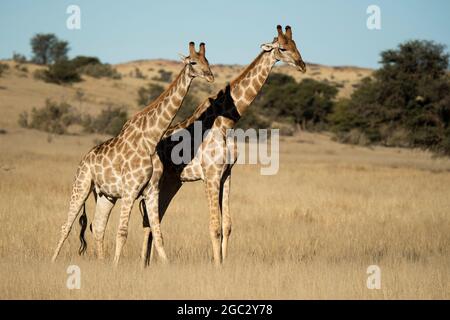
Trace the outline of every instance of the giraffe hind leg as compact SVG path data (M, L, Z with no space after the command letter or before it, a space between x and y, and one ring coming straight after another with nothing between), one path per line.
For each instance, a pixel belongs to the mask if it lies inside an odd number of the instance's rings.
M164 172L161 178L159 185L160 193L159 191L158 203L159 217L161 222L165 214L170 203L179 190L181 188L182 184L178 176L165 172ZM143 267L148 266L154 254L153 238L147 216L147 219L144 218L144 238L142 252L141 257L146 260L143 260ZM143 217L146 217L147 215L146 207L144 207L143 213ZM145 199L141 201L145 203Z
M67 219L66 223L62 224L60 238L57 245L52 258L52 262L55 261L63 245L69 234L73 224L80 211L86 200L92 188L92 181L90 175L82 170L78 170L77 176L73 185L72 192Z
M103 260L105 256L104 251L104 237L105 231L109 218L111 211L115 204L116 199L108 199L105 195L100 195L97 200L96 206L95 213L92 224L92 229L96 243L97 251L97 257L101 260Z
M143 219L144 237L141 255L142 266L145 267L149 265L151 260L151 248L149 251L149 247L153 246L152 245L152 240L153 240L150 227L150 223L148 218L147 207L146 209L145 199L141 199L139 203L139 209Z
M128 226L130 215L133 205L135 198L136 200L137 192L134 194L129 194L123 197L122 198L121 206L121 210L118 229L116 237L116 245L115 254L113 262L114 266L118 266L122 250L127 238L128 232Z
M228 243L231 232L231 224L232 224L230 212L229 202L230 186L231 172L227 172L227 173L223 178L223 182L221 187L220 198L220 205L222 213L222 259L225 259L227 257L228 249Z

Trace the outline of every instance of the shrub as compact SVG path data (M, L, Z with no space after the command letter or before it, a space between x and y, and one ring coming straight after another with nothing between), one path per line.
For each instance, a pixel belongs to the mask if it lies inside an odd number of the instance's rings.
M342 134L339 138L340 141L346 143L358 145L362 146L366 146L370 144L370 141L366 136L361 130L357 128L353 128L348 132Z
M76 113L72 106L65 102L57 103L49 99L47 99L44 107L39 109L35 108L32 109L30 116L25 112L19 115L19 125L26 128L30 128L56 134L62 134L66 133L67 127L73 124L80 123L80 117L78 113Z
M272 121L279 119L286 119L290 121L295 125L301 127L305 130L321 130L327 128L329 115L333 109L334 99L337 94L337 89L333 85L311 79L306 79L298 83L290 76L275 73L269 77L268 81L255 101L255 112Z
M171 82L172 76L172 72L164 70L165 69L161 69L158 71L159 75L158 77L156 76L151 79L153 80L163 82L167 82L167 83Z
M50 66L45 70L36 70L34 74L35 78L51 83L61 84L77 82L82 81L79 73L73 66L71 62L66 60L62 60L55 63Z
M18 122L19 126L24 128L28 128L28 113L25 111L21 113L20 112Z
M77 69L89 65L101 64L101 62L97 57L87 56L77 56L71 60L72 63L74 68Z
M15 67L15 69L19 71L24 73L28 73L28 69L27 66L20 64L16 64Z
M92 133L98 133L111 135L115 136L115 135L119 134L123 126L127 120L128 116L125 106L108 106L107 108L102 110L100 114L96 117L87 116L83 119L82 124L86 131Z
M116 71L111 65L107 64L104 64L94 63L92 64L88 64L83 66L78 69L80 73L96 78L101 78L103 77L115 79L121 79L121 74Z
M13 61L19 64L22 64L27 62L27 58L24 55L14 52L12 57Z
M0 78L4 72L9 69L9 65L8 65L4 63L0 63Z
M160 86L162 85L154 84L151 83L144 87L139 88L137 102L139 106L146 106L151 102L155 100L163 91L164 93L164 87Z
M138 79L146 79L146 77L141 71L138 67L136 67L134 73L134 77Z
M333 130L340 137L346 137L354 128L363 133L370 143L383 144L389 146L406 146L423 148L450 155L450 149L448 145L450 122L450 80L448 76L449 55L444 51L445 47L430 41L410 41L400 45L397 49L381 52L381 58L382 67L374 73L373 78L366 78L362 80L359 86L345 104L336 108L332 118Z

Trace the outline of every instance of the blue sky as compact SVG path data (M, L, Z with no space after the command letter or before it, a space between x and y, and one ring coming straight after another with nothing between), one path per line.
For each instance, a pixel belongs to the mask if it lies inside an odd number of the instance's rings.
M450 1L444 0L242 0L213 1L209 0L171 1L128 0L123 1L89 0L0 0L0 58L10 58L13 51L31 56L29 41L33 34L40 32L54 33L60 38L70 42L70 57L81 54L99 56L104 62L115 63L139 59L161 58L178 59L177 53L187 53L188 41L207 42L207 56L211 63L228 63L248 64L257 54L261 43L271 41L276 34L275 26L279 24L292 26L295 39L305 61L331 65L352 65L368 67L377 67L380 51L395 47L401 42L411 39L424 39L433 40L450 46ZM382 30L371 31L366 28L366 8L373 3L381 8ZM67 8L71 3L81 7L81 30L70 30L66 28Z

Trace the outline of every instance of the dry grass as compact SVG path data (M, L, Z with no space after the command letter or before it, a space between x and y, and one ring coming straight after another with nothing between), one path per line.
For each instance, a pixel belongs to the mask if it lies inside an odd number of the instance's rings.
M138 109L135 102L137 89L150 81L127 76L137 66L149 79L161 68L177 73L180 65L166 61L137 61L115 66L125 76L120 80L85 78L85 82L65 87L35 81L31 75L37 67L28 64L29 75L19 74L12 61L10 70L0 78L0 128L8 131L0 137L0 298L78 299L85 298L258 298L292 299L313 298L398 299L402 298L449 299L450 201L448 195L450 172L450 160L434 159L427 153L397 149L351 147L331 142L328 136L304 134L284 140L281 145L280 170L276 176L260 176L258 166L237 166L233 171L231 211L234 221L229 258L221 269L212 268L207 209L202 183L190 183L184 186L172 204L163 223L166 247L171 263L168 267L155 264L143 272L138 265L142 234L141 221L138 210L133 210L129 235L120 267L114 271L109 255L106 263L100 263L94 258L92 236L88 231L87 238L90 245L86 256L78 258L78 225L73 231L57 263L52 265L49 261L58 237L60 226L65 219L71 184L78 162L100 136L75 136L55 137L42 133L18 128L17 120L19 113L44 104L45 99L65 100L79 106L74 94L81 88L85 94L82 111L98 112L110 102L130 105L130 114ZM340 96L349 95L354 82L372 71L360 69L312 66L306 76L346 83ZM367 290L366 285L366 268L377 263L382 269L382 290ZM66 289L66 267L75 263L81 267L82 285L81 290ZM214 66L217 87L240 71L240 66ZM116 205L107 230L106 240L108 254L113 251L118 209ZM88 217L92 220L93 200L88 199ZM290 73L289 69L281 66L278 71Z
M207 208L202 183L190 183L184 186L172 204L163 223L166 247L171 263L166 266L154 264L147 270L140 270L139 259L142 231L139 211L133 210L129 235L120 267L113 270L111 258L117 224L118 206L113 211L106 238L108 257L104 264L94 258L92 235L88 232L89 249L86 256L78 258L78 226L74 227L57 263L52 265L49 261L58 237L60 225L65 219L71 183L79 158L93 145L93 136L55 137L50 144L45 133L16 129L0 136L0 298L76 299L85 298L163 298L219 298L326 299L331 298L372 299L449 299L450 199L448 195L450 176L450 160L436 159L423 152L380 148L368 149L337 144L325 136L305 134L284 140L281 145L280 170L276 176L260 176L258 166L237 166L233 171L231 208L234 221L229 258L221 269L212 267ZM70 291L66 287L66 267L75 263L81 267L82 289ZM366 268L373 264L380 265L382 272L382 290L366 289ZM93 218L93 199L88 199L88 218Z

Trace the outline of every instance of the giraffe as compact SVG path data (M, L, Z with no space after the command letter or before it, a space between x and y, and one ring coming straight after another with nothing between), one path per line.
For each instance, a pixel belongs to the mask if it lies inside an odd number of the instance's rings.
M62 226L61 235L51 261L55 261L65 240L68 236L74 221L83 206L83 213L80 219L81 228L80 238L82 242L80 253L84 251L86 247L83 236L87 222L85 210L85 202L92 190L96 199L96 212L92 227L97 246L97 252L100 259L104 259L103 245L104 229L112 209L117 199L121 199L120 219L116 239L116 248L113 262L116 266L119 261L122 249L126 241L129 217L135 200L142 195L146 202L152 202L151 188L146 187L153 172L152 157L155 153L157 144L170 125L180 107L193 79L199 77L213 83L214 78L205 55L205 44L201 42L199 51L196 52L194 42L189 42L189 57L182 56L184 67L176 78L171 84L159 97L140 112L127 121L118 135L95 147L83 157L76 173L71 195L67 220ZM149 219L155 240L155 247L163 260L167 260L162 243L159 216L150 216Z
M292 37L292 30L290 26L286 26L284 34L282 28L279 24L277 30L278 34L271 43L261 45L262 51L250 65L235 79L215 95L206 99L196 110L192 116L168 129L157 146L156 153L152 158L153 168L153 173L148 185L152 195L152 202L146 201L141 201L141 211L143 212L144 238L141 254L143 265L148 265L151 259L153 238L155 238L155 247L159 254L158 234L153 234L153 229L147 217L159 217L158 222L162 219L172 199L181 187L183 183L201 180L204 182L210 213L210 234L213 247L213 257L215 265L220 265L222 258L227 256L229 237L231 233L231 218L229 210L229 199L231 179L231 170L237 158L236 151L230 164L220 164L202 161L209 158L201 156L213 149L224 155L229 147L226 140L226 130L233 127L253 101L267 79L272 68L277 61L282 61L294 67L299 71L306 72L306 67ZM190 137L194 136L195 121L202 121L202 136L207 130L211 130L198 147L191 140L191 157L190 162L177 165L173 163L171 156L174 146L179 143L171 138L181 130L188 130ZM107 219L102 219L104 224L102 228L106 228Z
M162 219L171 201L184 182L203 180L205 186L210 215L209 229L213 250L213 260L216 265L220 265L223 259L227 256L228 248L228 242L231 232L231 220L229 204L229 199L231 179L231 170L237 158L236 151L231 162L223 163L217 163L206 161L205 153L210 152L213 144L215 152L220 152L224 158L227 148L226 130L233 128L260 91L276 61L282 61L302 72L306 73L306 66L292 37L292 30L290 26L286 26L284 34L282 28L279 24L276 29L278 34L271 43L261 45L262 51L250 65L234 80L214 96L207 99L198 107L192 116L168 129L157 147L157 152L153 160L154 173L150 179L149 186L158 199L157 205L151 207L149 216L158 215ZM197 120L202 122L202 137L206 130L211 129L198 147L191 141L191 161L186 164L175 165L170 157L174 146L179 142L173 141L172 136L183 129L188 130L191 137L194 136L194 124ZM148 264L151 259L151 248L153 235L144 214L144 238L141 256L145 260L144 264ZM143 205L143 211L148 210Z

